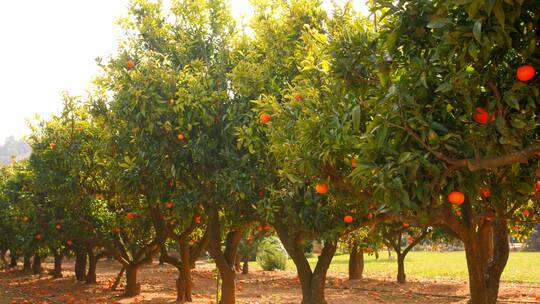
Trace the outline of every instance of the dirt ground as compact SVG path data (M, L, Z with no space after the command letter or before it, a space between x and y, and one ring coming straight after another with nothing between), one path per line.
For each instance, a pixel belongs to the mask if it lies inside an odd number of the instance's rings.
M98 285L87 285L74 280L73 261L66 261L64 265L64 278L54 279L47 275L35 276L24 274L19 270L0 271L0 304L31 303L67 303L71 304L110 303L118 304L131 303L174 303L176 270L168 265L160 266L156 264L149 265L139 271L139 281L142 285L142 295L128 299L120 297L121 290L114 292L107 290L120 268L115 261L100 261L98 268ZM417 303L424 304L467 303L467 283L463 281L442 281L412 280L408 283L401 285L394 283L392 278L387 277L373 278L348 282L346 274L331 273L328 277L326 295L329 304ZM295 273L283 271L268 272L253 267L249 275L238 275L237 292L237 303L270 304L300 303L301 299L300 286ZM198 263L197 268L194 272L194 303L199 304L215 303L215 295L214 264ZM540 303L540 285L512 284L503 284L500 295L501 303ZM47 270L52 268L52 264L48 262L43 265Z

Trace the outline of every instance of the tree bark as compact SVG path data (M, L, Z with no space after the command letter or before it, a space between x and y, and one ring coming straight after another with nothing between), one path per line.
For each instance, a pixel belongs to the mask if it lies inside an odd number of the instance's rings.
M97 282L97 276L96 271L98 259L92 247L88 245L87 253L88 251L88 271L86 275L85 282L88 284L96 284Z
M125 271L125 267L122 267L121 271L120 271L112 285L111 288L112 291L115 291L118 286L119 285L123 275L124 275Z
M249 258L247 257L245 257L243 263L242 270L242 274L246 274L245 275L249 274Z
M242 236L242 231L238 230L233 230L227 233L225 244L225 250L222 252L221 245L221 232L219 218L217 210L215 209L210 212L208 223L209 237L209 244L208 248L210 253L214 259L222 280L221 291L221 298L218 304L234 304L236 295L235 294L236 289L235 282L236 274L234 266L237 253L238 245Z
M14 268L18 266L17 265L18 257L16 253L11 252L11 249L10 252L10 261L9 266L10 268Z
M325 289L326 275L331 262L337 248L337 243L332 241L326 241L319 257L314 271L312 271L309 263L303 251L303 246L304 240L301 232L291 233L288 230L288 226L278 219L274 226L286 250L296 266L302 289L302 304L327 304L325 297Z
M87 254L86 250L80 248L75 250L76 259L75 260L75 276L78 281L85 281L86 277L87 256Z
M23 264L23 272L30 272L32 271L31 262L31 256L29 255L24 255Z
M41 274L42 272L41 260L41 256L39 254L35 254L33 258L32 269L32 273L35 274Z
M237 254L235 258L235 270L236 272L240 272L242 269L240 256Z
M363 275L364 260L363 259L363 250L358 248L358 244L354 244L352 249L350 253L349 264L349 280L353 280L362 279Z
M62 270L62 264L63 256L62 254L57 252L53 252L54 258L54 269L52 272L52 276L55 278L59 278L63 277Z
M124 294L125 297L133 297L139 295L141 291L141 286L137 281L138 267L135 265L130 265L126 267L126 284Z
M404 264L405 256L407 255L400 253L398 253L397 256L398 267L397 282L401 284L406 283L406 277Z

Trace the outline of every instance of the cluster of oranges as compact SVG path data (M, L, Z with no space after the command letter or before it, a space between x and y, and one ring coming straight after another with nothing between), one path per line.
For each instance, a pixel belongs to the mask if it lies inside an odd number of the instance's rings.
M530 65L526 65L518 68L516 74L517 79L520 81L525 82L529 81L534 78L536 72L534 68ZM477 107L475 110L475 114L473 115L473 119L479 124L485 124L489 121L495 121L495 115L490 114L485 108L481 107Z

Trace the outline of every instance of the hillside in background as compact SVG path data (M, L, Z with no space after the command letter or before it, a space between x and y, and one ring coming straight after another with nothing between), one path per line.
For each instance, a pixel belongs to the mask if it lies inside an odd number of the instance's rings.
M5 139L4 145L0 145L0 163L5 165L10 163L13 155L19 160L26 158L31 154L31 149L29 145L21 139L22 140L18 140L11 136Z

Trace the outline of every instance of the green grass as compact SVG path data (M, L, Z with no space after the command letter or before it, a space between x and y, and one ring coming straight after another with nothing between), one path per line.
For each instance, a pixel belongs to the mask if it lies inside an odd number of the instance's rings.
M465 257L465 253L462 251L458 252L410 252L407 256L405 262L405 270L408 278L441 279L450 279L467 280L468 275ZM508 282L519 282L540 283L540 252L511 252L508 263L502 276L502 280ZM381 257L377 260L372 256L365 255L365 265L364 276L369 278L371 276L382 276L394 278L397 274L397 264L396 260L390 261L386 252L382 252ZM329 272L334 272L348 273L348 255L340 255L334 257ZM287 270L296 270L292 260L287 261ZM309 258L310 263L313 268L316 263L317 258Z

